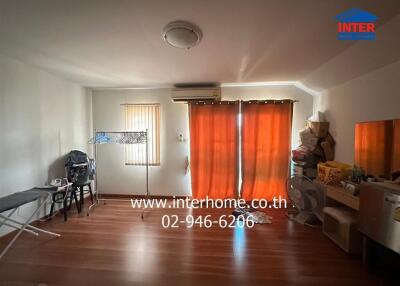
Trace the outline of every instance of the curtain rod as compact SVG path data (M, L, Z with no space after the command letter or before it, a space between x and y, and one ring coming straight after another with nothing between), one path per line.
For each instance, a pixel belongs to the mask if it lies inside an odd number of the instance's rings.
M240 103L251 104L280 104L286 102L290 102L295 103L300 102L299 100L283 99L281 100L249 100L225 101L211 101L213 100L207 101L203 101L199 100L197 101L195 100L184 102L186 104L192 103L197 104L238 104L240 101Z
M116 134L131 133L139 133L144 134L147 132L145 131L94 131L94 133L105 133Z
M206 100L189 100L186 102L181 102L187 104L191 103L198 104L238 104L239 102L244 103L254 104L261 103L259 104L266 103L264 104L273 103L279 103L290 102L295 103L300 102L299 100L283 99L277 100L279 99L273 100L275 99L268 99L264 100L242 100L228 101L224 100L220 101ZM124 104L120 104L120 106L160 106L160 103L122 103Z
M120 106L160 106L160 103L122 103L124 104L120 104Z
M219 105L224 104L239 104L240 101L239 100L235 101L211 101L213 100L207 101L203 101L199 100L199 101L194 100L192 101L185 102L188 104L190 103L199 104L214 104L216 105L221 104Z
M279 103L290 102L294 103L299 102L299 100L283 99L275 100L271 99L267 99L265 100L256 100L240 101L243 103L251 103L249 104L256 103Z

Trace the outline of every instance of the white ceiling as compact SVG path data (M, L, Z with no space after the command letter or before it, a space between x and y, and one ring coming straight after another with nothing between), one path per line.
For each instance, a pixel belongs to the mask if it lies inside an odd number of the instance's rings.
M144 1L66 0L42 0L28 1L10 0L0 2L0 52L67 78L85 86L96 87L108 87L163 86L176 83L199 82L218 82L222 83L272 81L300 81L315 89L325 89L385 65L400 60L400 0L378 0L341 1L333 0L266 0L262 1L236 0L148 0ZM334 16L352 7L364 9L378 16L377 40L373 42L336 41L337 26ZM203 38L200 44L191 50L181 50L170 47L162 41L161 32L164 26L172 20L185 20L193 22L203 30Z

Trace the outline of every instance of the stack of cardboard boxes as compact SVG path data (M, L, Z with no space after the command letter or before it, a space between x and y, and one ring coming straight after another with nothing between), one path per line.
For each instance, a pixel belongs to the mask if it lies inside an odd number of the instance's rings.
M300 146L296 149L292 151L292 158L294 165L294 173L297 175L303 175L313 179L317 177L317 167L318 163L334 160L334 148L335 142L329 131L329 122L325 122L307 121L307 127L300 132Z

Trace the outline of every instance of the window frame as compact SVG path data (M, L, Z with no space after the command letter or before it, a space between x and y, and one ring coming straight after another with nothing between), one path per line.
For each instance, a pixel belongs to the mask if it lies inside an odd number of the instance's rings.
M124 104L125 130L128 132L146 131L147 128L151 137L151 134L155 135L155 140L149 141L149 150L154 150L154 157L149 159L148 166L161 166L161 135L160 137L161 129L161 103L133 103L131 104ZM153 126L149 126L150 124L143 130L134 130L133 128L129 128L129 120L134 120L129 118L128 117L129 107L133 106L138 107L157 107L155 112L146 111L147 117L151 114L153 118L151 122L154 122ZM133 147L129 145L125 145L125 156L124 160L126 166L147 166L146 162L140 162L134 158L128 158L128 148ZM152 133L152 128L151 130L150 127L156 129ZM142 114L137 116L143 116Z

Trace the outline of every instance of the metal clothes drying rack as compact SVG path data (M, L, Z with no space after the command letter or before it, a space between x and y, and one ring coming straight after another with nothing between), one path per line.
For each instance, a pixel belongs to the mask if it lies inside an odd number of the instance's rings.
M105 131L94 131L94 137L90 139L89 143L94 144L94 150L95 162L97 162L97 145L104 144L146 144L145 158L146 176L146 189L145 200L148 200L149 196L149 189L148 185L149 177L148 173L149 167L149 162L148 129L145 131L133 131L117 132L113 131L109 132ZM88 210L87 215L89 215L90 210L99 205L100 201L106 202L107 201L131 201L127 199L112 199L102 198L101 193L98 188L97 175L97 171L96 169L95 180L95 202L89 206ZM143 206L141 214L142 221L144 217L144 212L145 208Z

